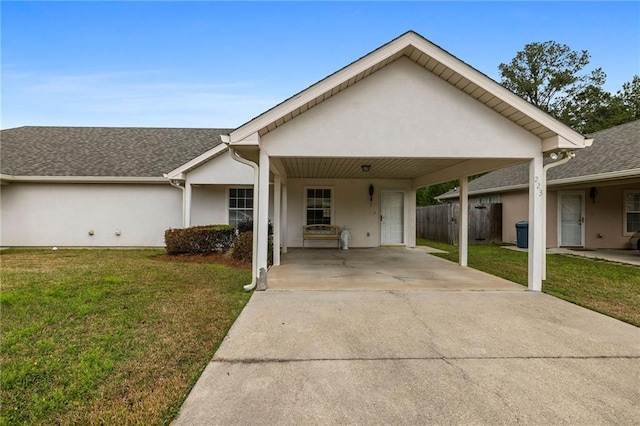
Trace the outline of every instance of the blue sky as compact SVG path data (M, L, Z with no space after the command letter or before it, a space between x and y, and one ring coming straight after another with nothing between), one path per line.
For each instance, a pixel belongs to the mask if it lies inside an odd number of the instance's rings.
M569 45L573 50L589 50L591 57L590 69L601 66L608 75L606 89L614 92L640 71L640 2L241 2L1 2L2 94L2 129L26 125L180 127L235 127L410 29L416 32L498 81L498 64L509 61L526 43L552 40Z

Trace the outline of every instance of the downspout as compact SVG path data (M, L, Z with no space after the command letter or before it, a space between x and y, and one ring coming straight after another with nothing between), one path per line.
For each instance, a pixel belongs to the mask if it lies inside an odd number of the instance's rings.
M543 176L542 183L543 203L542 209L543 213L542 218L543 223L542 254L542 281L546 280L546 270L547 272L546 261L547 221L547 171L552 168L565 164L575 157L575 152L563 152L559 154L564 156L564 158L548 164L543 167ZM558 158L558 154L552 153L550 157L554 160Z
M185 224L186 208L185 191L185 187L180 185L179 181L177 180L169 179L169 181L170 185L176 188L178 188L182 190L182 225L184 228ZM164 177L166 178L168 177L165 173Z
M228 144L229 140L224 140L224 137L223 140L229 147L229 152L232 159L253 168L254 172L254 186L253 209L253 239L252 262L252 279L251 283L244 286L244 291L248 292L254 290L257 284L257 237L256 239L257 234L258 220L257 216L258 212L258 197L257 197L259 190L259 166L255 163L242 157L232 148Z

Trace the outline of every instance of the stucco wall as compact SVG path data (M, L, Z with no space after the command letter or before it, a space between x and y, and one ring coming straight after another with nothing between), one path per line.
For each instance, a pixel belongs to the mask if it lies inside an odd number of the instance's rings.
M194 187L192 190L191 226L218 224L228 224L228 213L227 209L228 203L228 191L224 185L207 185L199 187Z
M167 185L115 184L38 184L15 183L1 187L1 246L164 246L164 231L169 228L181 226L182 202L182 191ZM121 230L121 235L116 237L116 230ZM89 230L94 230L94 236L89 235Z
M454 158L532 158L541 151L541 141L524 129L407 59L402 58L263 136L261 145L272 156L361 156Z
M289 247L302 247L302 231L306 196L305 187L309 186L328 187L333 188L334 213L333 224L342 227L347 226L351 235L351 247L376 247L380 245L380 195L383 190L396 190L405 191L405 244L412 247L415 243L415 197L411 197L410 181L404 180L325 179L289 179L287 183L288 203L288 213L287 242ZM310 241L308 247L336 247L336 241L324 242ZM368 189L372 183L375 190L372 203L369 198Z
M187 175L187 182L191 184L224 184L249 185L253 185L253 169L250 167L231 158L228 152L223 152L222 154L192 170Z
M595 185L598 191L594 201L590 198L589 193L590 186L583 186L579 188L574 187L570 190L583 190L585 195L585 246L588 248L628 248L629 235L624 235L623 224L623 199L623 194L625 189L639 189L640 185L630 185L602 186ZM557 208L555 211L557 216Z

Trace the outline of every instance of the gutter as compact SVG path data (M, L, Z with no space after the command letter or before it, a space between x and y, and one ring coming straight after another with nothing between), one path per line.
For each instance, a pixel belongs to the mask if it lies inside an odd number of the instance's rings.
M254 171L254 186L253 209L253 219L252 258L252 281L243 287L244 291L248 292L253 290L256 288L258 279L257 270L257 247L258 219L257 215L259 214L258 208L259 178L259 166L255 163L240 156L230 145L230 137L227 135L221 135L222 141L229 147L229 153L232 159L238 162L252 167Z
M165 183L166 179L163 177L154 177L108 176L18 176L2 174L0 178L2 180L10 182L26 182L61 183L151 183Z
M546 260L546 246L547 234L546 230L547 224L547 173L549 169L565 164L575 158L575 152L570 151L568 152L561 152L560 155L564 155L564 158L544 166L542 176L542 186L541 190L543 195L542 200L542 212L543 210L542 219L543 226L542 251L542 281L546 280L547 265ZM550 157L554 160L558 160L558 154L552 153Z
M170 179L168 174L164 174L164 178L168 179L170 185L174 187L182 190L182 221L183 227L185 227L186 221L185 222L186 216L186 196L185 192L186 188L183 186L181 186L179 181L174 179Z
M633 169L596 174L558 179L556 179L549 181L548 186L557 186L588 183L629 178L635 178L640 176L640 168ZM520 190L524 190L528 188L528 184L518 184L506 186L489 188L485 189L470 191L468 195L480 195L490 193L500 193ZM455 199L459 197L459 193L457 193L444 196L435 197L439 200L444 200ZM557 163L549 163L553 164Z

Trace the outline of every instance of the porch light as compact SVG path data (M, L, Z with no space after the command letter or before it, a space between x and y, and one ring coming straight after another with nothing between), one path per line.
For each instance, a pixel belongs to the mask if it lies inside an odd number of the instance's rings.
M369 172L371 169L371 165L361 165L361 168L363 172Z

